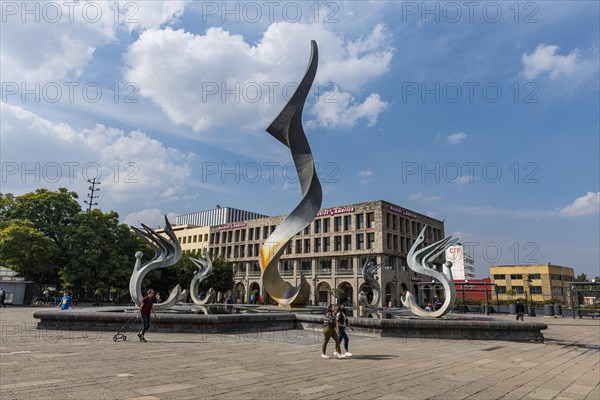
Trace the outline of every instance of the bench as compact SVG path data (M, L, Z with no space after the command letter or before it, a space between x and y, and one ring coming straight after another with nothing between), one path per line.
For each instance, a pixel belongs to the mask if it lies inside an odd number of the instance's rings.
M599 311L591 310L578 310L578 314L580 319L584 317L584 316L593 318L594 320L597 316L598 317L600 318L600 313Z

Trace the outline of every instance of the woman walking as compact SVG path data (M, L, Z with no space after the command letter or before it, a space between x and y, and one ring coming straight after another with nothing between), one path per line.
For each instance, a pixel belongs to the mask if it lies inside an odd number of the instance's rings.
M330 339L333 338L335 342L335 348L334 357L342 358L341 354L339 337L339 333L336 328L335 313L335 305L330 303L324 317L324 321L323 332L324 338L322 346L322 353L321 357L327 359L331 358L326 354L327 345Z
M346 332L346 326L353 330L354 329L350 324L346 315L345 304L341 304L338 312L336 318L337 329L339 333L339 341L344 340L344 346L345 352L341 355L344 357L350 357L353 355L348 350L349 339Z

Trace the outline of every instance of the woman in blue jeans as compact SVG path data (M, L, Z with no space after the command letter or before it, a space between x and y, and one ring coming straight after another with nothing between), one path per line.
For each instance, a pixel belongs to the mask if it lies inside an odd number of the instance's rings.
M354 329L350 324L346 315L345 304L341 304L338 312L336 318L336 322L339 334L339 341L344 340L344 347L345 353L341 356L348 357L353 356L348 350L349 339L346 332L346 326L353 330Z

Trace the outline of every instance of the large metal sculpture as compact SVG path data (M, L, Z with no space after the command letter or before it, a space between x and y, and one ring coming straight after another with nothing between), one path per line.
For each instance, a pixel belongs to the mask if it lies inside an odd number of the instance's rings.
M302 111L316 73L318 61L318 48L314 39L311 43L311 54L308 67L302 80L291 98L266 131L290 149L300 182L303 198L299 204L266 240L260 251L259 263L261 268L264 287L270 296L281 306L303 305L309 300L310 286L306 279L301 274L299 286L295 287L283 280L279 273L277 265L286 245L294 235L311 223L316 216L321 206L322 198L322 189L316 173L313 156L302 126Z
M162 236L146 225L142 224L143 230L134 227L130 227L151 246L155 253L153 259L141 266L141 260L143 253L138 251L135 255L136 261L130 280L129 288L131 297L134 303L138 306L141 304L142 297L142 282L147 273L158 268L163 268L174 265L181 257L182 252L181 247L166 216L165 217L165 227L164 231L168 238ZM178 284L171 292L169 298L164 302L155 304L155 310L162 310L171 308L181 297L181 289Z
M446 314L454 305L456 298L456 293L451 271L452 263L447 261L443 266L443 272L437 271L432 262L448 248L457 242L459 238L453 239L451 236L417 250L418 246L424 242L425 238L425 233L427 226L425 226L415 241L408 254L407 261L410 269L422 275L430 276L438 280L444 286L445 296L444 302L440 309L433 311L429 311L425 310L418 305L412 293L407 292L405 297L401 299L404 306L417 316L428 317L440 317Z
M190 295L193 302L198 305L203 305L211 303L215 298L217 293L211 287L208 291L207 294L202 301L198 295L198 289L200 282L207 278L212 272L213 264L212 266L212 261L205 248L203 254L204 260L192 258L190 256L190 259L200 270L195 272L190 285Z
M380 297L381 287L378 281L375 276L376 271L380 268L381 264L377 265L373 262L371 258L371 253L365 261L362 268L362 274L365 281L371 286L373 294L373 298L368 306L371 307L377 308L379 304Z

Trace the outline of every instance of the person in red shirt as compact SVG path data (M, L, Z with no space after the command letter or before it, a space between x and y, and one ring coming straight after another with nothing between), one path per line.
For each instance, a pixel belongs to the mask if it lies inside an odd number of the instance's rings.
M152 289L150 289L147 296L142 299L140 306L136 314L137 319L139 319L141 315L142 323L142 330L137 335L142 342L146 342L145 336L145 332L150 328L150 315L152 312L155 318L156 316L154 303L156 302L155 295L155 291Z

